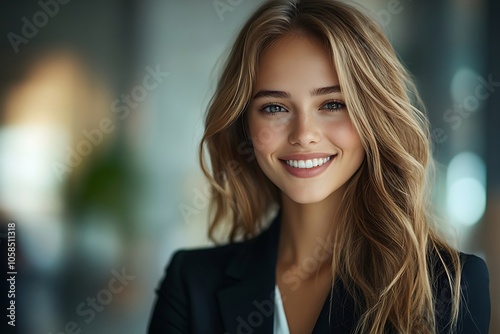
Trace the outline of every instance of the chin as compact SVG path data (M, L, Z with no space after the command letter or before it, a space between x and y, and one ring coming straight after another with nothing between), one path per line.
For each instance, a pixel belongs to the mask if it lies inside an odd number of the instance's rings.
M284 191L284 195L285 193L292 201L298 204L302 204L304 205L309 204L313 204L318 203L323 201L327 198L329 194L325 194L316 192L308 191L300 191L288 192Z

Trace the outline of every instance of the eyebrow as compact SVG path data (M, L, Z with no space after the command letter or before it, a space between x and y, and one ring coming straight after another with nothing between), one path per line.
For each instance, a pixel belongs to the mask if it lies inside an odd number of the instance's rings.
M258 92L253 96L253 99L257 99L266 97L281 98L290 98L291 96L289 92L272 90L262 90ZM338 85L333 85L335 86L331 86L313 89L310 93L312 97L313 96L325 95L333 93L340 93L341 91L340 86Z

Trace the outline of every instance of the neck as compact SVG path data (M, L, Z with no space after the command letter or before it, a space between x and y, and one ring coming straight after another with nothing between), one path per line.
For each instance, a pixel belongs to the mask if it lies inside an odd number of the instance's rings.
M307 266L309 262L313 262L310 257L321 267L330 265L332 243L335 224L334 220L338 209L340 200L343 194L343 190L339 189L322 201L317 203L305 204L296 203L283 193L282 196L282 212L278 259L282 266Z

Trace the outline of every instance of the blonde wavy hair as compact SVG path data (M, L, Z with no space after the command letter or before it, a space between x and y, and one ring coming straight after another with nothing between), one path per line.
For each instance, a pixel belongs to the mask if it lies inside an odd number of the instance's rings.
M361 139L367 157L358 171L348 182L340 207L345 208L336 219L338 231L334 236L332 267L333 283L339 278L356 301L361 316L356 333L435 333L437 326L436 296L433 287L438 283L435 268L441 268L446 278L446 289L451 292L450 330L456 326L459 310L461 265L458 253L432 228L429 202L428 171L433 166L429 128L416 87L377 23L355 7L336 0L272 0L261 5L241 29L227 59L206 115L205 128L199 151L201 167L213 187L209 235L212 239L219 226L230 226L229 240L252 238L261 230L265 215L273 204L279 203L279 191L262 172L256 161L251 144L246 134L246 110L251 97L253 84L262 52L279 38L291 33L301 33L323 43L331 53L350 118ZM205 148L210 158L211 169L206 165Z

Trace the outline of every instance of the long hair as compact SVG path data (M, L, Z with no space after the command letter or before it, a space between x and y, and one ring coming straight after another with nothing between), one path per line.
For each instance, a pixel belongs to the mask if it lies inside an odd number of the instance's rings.
M301 33L323 43L329 51L338 76L350 118L361 139L366 157L360 168L347 183L338 214L333 246L332 269L333 282L339 279L355 299L360 317L356 333L435 333L437 310L433 287L436 283L435 267L442 268L451 294L450 327L456 326L459 311L461 266L458 252L446 243L432 228L432 219L428 212L429 205L428 172L433 165L429 127L416 87L379 26L369 17L353 6L334 0L272 0L261 5L242 28L231 50L206 115L205 132L200 145L199 156L202 169L213 187L211 219L209 234L212 238L217 228L226 224L230 225L229 239L248 238L258 234L269 207L279 201L279 191L260 170L246 134L245 115L261 53L279 38L290 33ZM205 147L210 158L211 169L206 165Z

